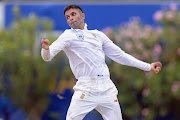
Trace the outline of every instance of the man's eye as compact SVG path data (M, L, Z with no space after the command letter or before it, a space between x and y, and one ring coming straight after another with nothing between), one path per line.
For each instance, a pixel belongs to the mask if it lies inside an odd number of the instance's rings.
M72 13L73 16L77 14L76 13Z
M65 18L67 19L71 18L69 17L69 16Z

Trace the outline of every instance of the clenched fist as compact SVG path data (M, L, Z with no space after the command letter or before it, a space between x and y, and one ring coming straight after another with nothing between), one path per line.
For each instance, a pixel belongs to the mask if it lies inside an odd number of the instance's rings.
M155 74L159 73L160 72L162 67L162 63L160 62L153 62L155 63L151 63L151 71Z
M43 37L41 41L42 47L43 48L47 50L49 49L49 40L44 37Z

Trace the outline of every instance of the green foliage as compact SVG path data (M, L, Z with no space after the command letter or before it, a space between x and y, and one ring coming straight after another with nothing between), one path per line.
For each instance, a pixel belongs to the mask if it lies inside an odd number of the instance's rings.
M155 20L157 20L159 24L153 27L149 25L145 25L141 23L140 19L137 17L132 18L130 21L116 28L107 28L103 30L108 37L112 40L125 51L130 54L139 59L149 63L159 61L163 62L163 66L162 70L159 74L155 75L149 72L144 72L135 68L120 65L114 62L108 61L111 73L111 78L115 83L119 91L119 100L122 106L122 111L125 118L130 118L135 119L141 116L145 120L150 120L154 119L158 116L164 117L168 115L173 113L173 119L179 119L180 117L178 113L180 111L176 108L180 107L178 104L180 103L180 77L179 73L180 65L180 21L180 13L177 9L177 5L170 5L169 9L167 8L162 11L158 11L155 14ZM177 101L177 104L173 103Z
M49 84L50 83L56 80L57 74L62 74L58 72L58 65L66 63L63 55L57 56L62 62L55 60L48 64L42 60L40 53L41 49L40 39L41 34L38 30L39 28L43 28L43 30L47 35L49 40L55 40L57 37L50 32L52 28L52 23L45 20L39 20L36 16L32 14L27 18L21 18L18 7L14 7L14 11L16 18L15 22L7 29L0 31L0 38L1 36L0 45L1 43L0 50L0 55L1 53L0 60L1 61L0 68L0 75L1 79L0 84L4 85L5 94L13 100L14 104L22 108L28 115L30 119L40 118L42 114L46 108L49 102L48 95L50 91ZM3 76L9 77L8 79L4 79ZM61 66L63 70L64 66Z
M151 63L151 62L160 61L164 64L162 70L159 74L155 75L149 72L144 72L135 68L131 68L124 66L118 64L113 62L109 62L110 69L111 73L111 77L114 81L119 91L119 99L122 106L122 112L125 117L134 119L140 116L145 120L150 120L154 119L159 116L163 117L172 114L174 115L172 119L176 119L180 118L177 107L180 107L177 103L180 103L180 77L179 73L180 65L179 59L180 61L180 23L179 21L180 17L180 13L177 9L177 5L170 5L169 9L167 8L162 11L157 11L154 16L156 21L158 21L159 25L154 27L147 25L143 25L138 17L132 18L128 23L124 24L119 27L115 28L107 28L103 30L110 39L111 39L124 50L128 53L141 60ZM176 104L173 102L177 102Z

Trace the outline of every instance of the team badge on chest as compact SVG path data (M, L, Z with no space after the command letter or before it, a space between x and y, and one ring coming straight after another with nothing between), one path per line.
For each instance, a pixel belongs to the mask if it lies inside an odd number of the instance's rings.
M77 38L81 40L84 40L84 35L82 34L76 34Z

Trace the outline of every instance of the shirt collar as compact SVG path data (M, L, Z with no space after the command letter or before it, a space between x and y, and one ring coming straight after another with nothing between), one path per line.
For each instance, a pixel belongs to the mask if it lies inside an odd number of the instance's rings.
M82 30L87 30L87 26L88 26L85 22L84 29ZM81 30L82 29L75 29L71 28L71 30L75 30L77 32Z

